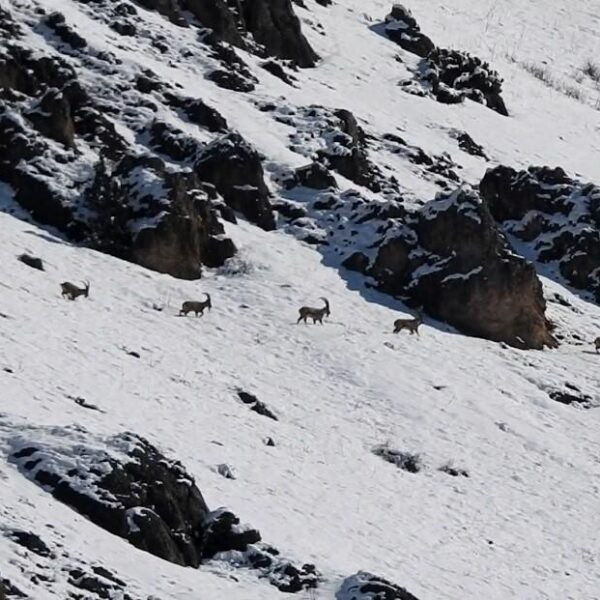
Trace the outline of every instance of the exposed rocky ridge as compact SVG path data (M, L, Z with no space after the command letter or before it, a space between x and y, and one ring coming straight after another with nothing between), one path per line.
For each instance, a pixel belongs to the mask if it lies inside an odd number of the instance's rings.
M235 219L226 203L266 229L275 227L259 156L239 134L230 134L214 145L207 145L207 139L192 137L153 117L157 107L145 97L152 95L209 134L227 134L227 122L219 113L200 99L182 96L163 84L148 70L137 76L135 87L123 94L104 60L94 59L93 68L100 68L100 84L84 87L76 70L62 57L39 55L15 43L6 46L0 59L0 80L4 99L0 98L0 179L14 187L16 201L40 223L58 228L70 238L177 277L194 278L201 275L201 265L219 266L235 252L235 245L226 237L218 216ZM131 154L126 141L117 131L112 120L114 100L108 101L110 94L122 105L121 113L133 129L148 133L147 154ZM72 61L86 69L94 51L80 52L82 45L78 45ZM202 180L207 183L218 182L208 195L202 188ZM53 15L49 22L59 25L64 24L64 18ZM160 161L159 155L181 164L182 168ZM195 162L197 167L192 175L185 171ZM98 162L89 162L94 153L100 156ZM239 146L224 154L223 147ZM114 177L109 186L107 177Z
M278 550L260 542L261 536L257 530L245 525L229 510L222 508L211 512L194 480L178 461L167 458L145 439L130 433L124 433L108 438L95 437L79 427L53 430L40 429L14 438L11 459L23 474L49 492L58 500L76 510L107 531L125 539L138 548L178 565L196 567L210 559L226 561L235 566L254 569L282 591L293 592L316 587L320 576L314 565L306 564L299 568L281 556ZM37 538L17 533L11 533L41 556L50 556L51 550ZM77 568L77 578L71 570L71 575L80 582L85 573Z
M509 167L499 166L487 172L480 185L481 193L494 217L506 231L526 244L541 263L556 263L561 276L575 288L591 292L596 300L600 303L600 188L570 178L561 168L531 167L526 171L518 171Z
M461 103L465 98L484 104L501 115L508 116L508 112L501 95L502 89L502 79L486 62L465 52L437 47L428 36L422 33L416 20L408 9L399 4L395 4L390 13L386 16L384 29L386 36L405 50L422 58L416 77L426 92L440 102L448 104ZM414 82L407 82L406 87L407 91L411 91ZM418 89L419 94L424 93Z

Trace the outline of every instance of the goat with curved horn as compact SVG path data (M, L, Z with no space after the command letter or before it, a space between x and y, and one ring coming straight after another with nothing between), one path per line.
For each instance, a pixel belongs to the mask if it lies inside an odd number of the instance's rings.
M307 318L311 318L314 324L318 322L323 325L323 316L330 316L330 308L329 301L324 297L319 298L324 301L324 307L318 308L303 306L299 309L299 317L297 321L297 325L301 321L307 322Z
M190 312L194 312L197 317L200 314L202 317L203 313L206 308L210 311L212 307L211 298L209 294L205 292L206 300L202 301L187 301L183 302L182 306L179 312L179 316L186 316Z

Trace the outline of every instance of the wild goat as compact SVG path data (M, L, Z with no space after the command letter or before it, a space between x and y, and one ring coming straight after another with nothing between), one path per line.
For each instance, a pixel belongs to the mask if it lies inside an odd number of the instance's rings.
M597 337L594 341L594 344L597 354L600 350L600 337Z
M313 325L317 322L323 324L322 320L324 316L330 316L330 307L329 303L327 299L323 297L319 298L325 303L325 306L321 308L317 308L304 306L299 309L299 317L297 321L297 325L301 321L307 322L307 318L310 317L313 321Z
M410 331L411 335L415 333L419 335L419 327L422 323L422 314L419 310L416 317L412 319L397 319L394 323L394 329L393 333L399 333L401 330L406 329Z
M211 298L209 294L205 293L206 297L205 301L184 301L180 310L179 315L187 316L188 312L194 312L197 317L199 312L202 317L203 315L204 308L208 308L210 312L212 306L211 302Z
M89 295L90 283L87 281L84 282L85 288L80 288L73 284L69 282L64 282L60 284L62 292L62 296L67 298L71 300L75 300L78 296L84 296L87 298Z

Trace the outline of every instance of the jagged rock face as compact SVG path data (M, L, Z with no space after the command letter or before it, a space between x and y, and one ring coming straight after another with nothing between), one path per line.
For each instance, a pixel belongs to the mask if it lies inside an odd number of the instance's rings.
M236 252L233 242L225 236L215 208L222 201L202 193L200 180L184 168L166 167L163 161L152 155L134 157L127 154L130 145L118 132L110 118L111 108L96 96L97 90L83 87L74 69L60 58L44 56L13 43L5 46L0 53L0 179L13 187L16 202L41 224L56 227L69 238L161 272L188 279L200 277L202 265L217 267ZM147 124L150 149L177 162L185 163L199 155L204 144L160 121ZM227 123L219 113L197 98L188 98L165 92L165 100L185 118L212 133L227 131ZM59 37L70 36L61 13L54 13L43 22L54 29ZM161 90L160 81L147 79L140 94ZM89 159L97 152L102 158L96 165ZM87 181L81 178L81 173L91 173Z
M196 162L194 168L195 172L201 180L213 184L224 199L228 206L240 212L249 220L266 230L275 229L275 222L269 198L269 192L264 180L264 173L259 155L239 134L233 133L218 139L206 148Z
M570 179L561 168L531 167L526 171L517 171L509 167L499 166L487 172L480 185L481 193L494 217L501 223L507 232L530 244L540 262L557 262L560 273L574 287L592 292L600 303L600 187Z
M186 11L193 15L201 26L211 30L214 40L229 43L241 48L279 58L291 60L300 67L313 67L319 58L302 33L300 22L294 12L290 0L205 0L139 0L139 3L148 8L156 10L178 25L188 26L185 16Z
M86 193L88 205L96 211L97 217L93 224L91 244L99 249L136 262L151 269L185 279L200 278L202 265L219 266L236 252L233 242L224 236L224 230L206 194L202 192L198 178L190 172L170 171L159 158L143 157L125 157L110 174L103 162L98 165L94 182Z
M319 58L302 34L299 20L294 13L290 0L242 0L242 10L246 26L258 43L264 46L268 54L276 57L293 60L299 67L313 67Z
M87 432L78 430L76 443L70 445L61 439L44 438L44 442L19 439L11 460L16 463L21 472L48 491L58 500L70 506L110 533L126 539L137 548L179 565L197 567L204 560L221 551L246 551L249 544L261 541L258 531L241 526L236 516L227 511L210 512L194 480L179 462L167 458L145 439L130 433L120 434L107 439L97 438Z
M412 294L426 309L429 313L458 327L461 331L496 341L503 341L520 348L539 348L556 345L545 317L545 303L540 282L533 266L514 254L506 241L501 235L488 209L474 193L460 191L448 197L441 197L418 214L416 229L420 245L435 259L421 275L413 278L411 285Z
M508 243L499 231L486 205L482 203L475 192L463 189L448 195L441 195L418 212L410 226L402 235L391 238L381 245L369 272L387 292L410 297L413 303L420 304L430 315L445 321L466 333L523 348L539 348L556 345L545 316L545 303L540 282L533 266L514 254Z

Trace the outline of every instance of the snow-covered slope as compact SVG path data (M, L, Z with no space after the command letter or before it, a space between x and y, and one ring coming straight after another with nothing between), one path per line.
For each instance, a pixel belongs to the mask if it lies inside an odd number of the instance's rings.
M418 336L391 333L394 319L408 311L401 303L365 287L362 278L330 266L321 253L280 230L267 233L243 221L225 226L240 251L223 269L208 270L202 280L186 283L72 244L15 216L0 213L0 379L0 577L32 599L98 598L73 586L75 569L107 568L127 587L111 591L112 598L263 600L284 595L250 569L236 568L222 557L192 570L163 561L104 531L23 476L12 456L25 442L74 447L128 431L141 435L187 468L210 507L227 506L295 564L313 563L322 576L318 588L299 592L298 598L351 600L339 591L344 579L363 569L400 584L421 600L479 599L594 600L600 598L598 409L561 404L550 397L563 391L599 405L597 357L590 342L599 334L600 309L556 281L543 279L548 315L566 341L555 351L525 352L459 334L448 327L427 319ZM288 149L293 128L256 109L257 103L276 101L280 111L315 104L352 110L368 134L398 133L431 154L450 153L466 182L477 183L489 164L459 151L451 130L467 131L496 162L521 168L537 163L554 164L598 182L596 112L591 105L550 89L518 65L555 58L556 77L563 78L596 50L589 15L600 14L600 6L590 1L565 14L564 2L505 2L409 3L423 30L437 42L478 53L505 76L505 98L512 116L507 118L473 102L451 107L400 92L398 85L416 61L387 40L376 29L391 6L382 0L345 0L327 7L305 0L310 10L295 7L307 36L322 59L316 68L298 71L296 89L264 73L255 92L237 95L206 82L194 31L176 27L155 13L137 8L145 27L173 41L167 57L154 51L144 35L123 38L94 17L95 2L21 0L2 4L27 21L36 5L61 11L93 48L110 50L123 62L115 77L125 79L142 67L214 106L263 153L271 187L282 169L304 165L307 158ZM373 150L378 165L391 167L409 200L428 201L439 188L421 169L396 154ZM296 325L297 309L321 296L329 298L333 313L323 326ZM420 455L422 470L412 474L382 460L372 452L381 445ZM176 317L182 300L201 297L210 292L214 307L201 318ZM41 557L11 540L13 530L35 532L53 554ZM91 279L90 297L71 302L60 297L60 281ZM277 422L251 411L237 397L238 388L254 394L278 416ZM143 109L114 118L133 147L140 142L132 130ZM28 46L54 53L46 32L27 32ZM33 270L15 259L23 251L43 258L46 271ZM450 463L469 474L456 477L438 469ZM11 190L1 187L2 206L13 210ZM225 479L216 467L229 464L237 478ZM94 70L80 69L81 80L93 86ZM205 135L179 119L176 124L195 136ZM82 398L97 411L74 402ZM181 57L183 47L196 59ZM243 54L250 66L258 59ZM342 190L352 184L340 177Z

